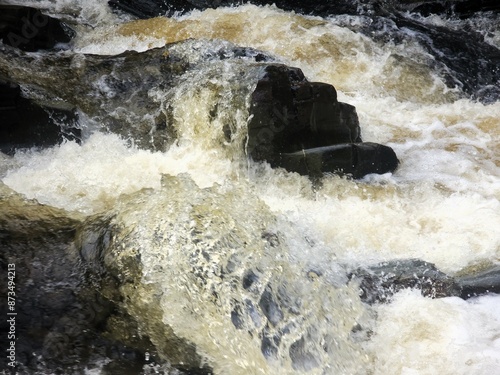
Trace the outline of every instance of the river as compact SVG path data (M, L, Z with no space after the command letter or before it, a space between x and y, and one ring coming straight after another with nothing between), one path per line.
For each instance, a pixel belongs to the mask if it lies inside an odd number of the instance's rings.
M334 275L339 266L351 269L390 260L416 258L435 264L437 268L453 277L469 268L500 263L500 97L485 101L471 99L458 88L450 88L443 71L433 63L434 57L420 44L413 31L400 28L389 37L370 36L360 30L369 26L370 18L360 15L304 16L272 6L245 5L192 12L167 18L131 21L130 16L113 14L103 2L93 1L78 6L79 28L72 47L78 53L110 55L129 50L143 51L186 39L219 39L268 52L279 62L302 69L308 80L329 83L336 87L340 101L356 106L364 141L386 144L394 149L401 163L395 172L354 180L334 175L325 176L319 185L304 176L249 161L238 148L219 142L221 124L207 115L215 100L208 86L196 87L204 79L196 76L174 95L178 140L165 151L144 150L115 134L99 132L92 119L81 119L84 138L81 145L70 141L44 150L26 150L0 159L1 181L13 190L41 203L89 217L117 208L124 196L146 189L161 190L162 175L189 176L199 189L215 189L219 195L239 193L243 204L230 203L236 218L244 217L248 211L257 210L255 221L272 216L276 231L282 233L288 250L279 254L287 264L281 276L294 284L293 272L306 266L331 275L331 285L343 282ZM218 335L218 350L205 346L208 362L217 374L254 374L301 373L322 374L487 375L500 373L500 296L492 294L465 300L455 297L430 299L411 289L398 292L390 303L369 306L350 300L350 289L329 293L296 288L297 293L314 293L303 299L320 309L308 318L316 320L314 328L307 332L310 338L324 338L329 329L339 335L356 322L363 326L362 336L348 344L339 339L335 348L327 348L309 364L294 365L287 362L284 343L274 359L263 362L260 348L221 329L219 317L205 323L215 331L188 330L188 321L177 324L182 335L195 342L206 342L195 335ZM458 29L467 26L484 33L486 42L500 49L500 26L478 17L461 20L434 15L417 17L420 23ZM68 0L33 2L63 14L76 5ZM246 128L245 113L239 113L234 118L236 129ZM165 311L174 306L171 300L162 302ZM224 76L210 78L223 87ZM183 319L183 314L175 314L168 319ZM275 258L267 266L277 267ZM87 372L98 375L99 368ZM265 257L258 261L265 268Z

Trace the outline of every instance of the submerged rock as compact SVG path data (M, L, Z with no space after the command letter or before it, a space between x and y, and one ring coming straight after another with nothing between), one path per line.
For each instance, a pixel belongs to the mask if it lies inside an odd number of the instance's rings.
M87 251L98 255L94 258L116 283L108 285L105 281L100 287L104 295L112 295L118 310L135 321L140 335L149 337L159 355L179 368L191 371L204 366L222 374L243 374L261 371L268 373L285 369L309 370L313 368L330 369L349 369L354 373L365 365L362 351L350 337L351 331L358 321L362 306L356 291L343 285L334 286L325 278L310 280L301 265L289 261L289 252L282 235L273 231L276 220L262 201L238 188L228 186L199 189L188 176L164 176L161 190L146 189L123 199L105 219L92 218L88 223L94 227L87 232L108 233L99 252ZM349 354L347 359L336 354L342 350ZM328 311L328 320L324 321L324 311Z
M145 354L148 350L154 356L154 346L144 337L139 338L133 321L116 311L116 302L96 287L103 276L111 289L113 281L100 273L99 262L90 263L89 248L95 249L105 244L105 237L94 236L92 245L83 246L76 238L84 219L76 214L40 204L35 201L29 201L0 183L0 269L13 284L5 282L0 285L0 295L5 301L0 310L5 318L8 312L15 312L15 354L17 363L15 370L24 374L59 373L63 368L65 374L81 374L87 369L107 363L103 368L104 372L121 364L139 373L146 361ZM3 318L0 324L1 332L9 332L9 323ZM1 368L8 369L6 356L2 356L0 363Z
M438 270L433 264L416 259L409 259L384 262L370 267L356 269L352 272L350 277L354 282L359 283L360 295L363 301L370 304L380 302L390 302L393 295L403 289L410 288L414 288L420 290L423 296L434 298L457 296L461 296L461 287L453 278Z

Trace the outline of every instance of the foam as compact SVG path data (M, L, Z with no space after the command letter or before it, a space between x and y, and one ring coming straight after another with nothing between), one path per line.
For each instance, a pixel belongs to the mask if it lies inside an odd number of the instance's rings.
M129 194L144 188L156 188L160 186L161 174L176 174L189 171L199 186L204 187L223 180L225 175L230 174L231 166L229 160L219 160L209 151L187 145L183 147L173 146L167 153L151 152L128 146L126 141L113 134L95 133L81 146L73 142L67 142L54 148L42 151L33 151L16 154L14 158L20 167L9 172L3 180L6 185L32 199L36 199L41 203L89 214L112 208L120 194Z
M378 325L370 344L375 354L374 361L375 375L380 374L433 375L438 373L445 375L481 375L497 373L500 366L500 320L497 313L500 308L500 296L490 295L467 301L456 298L448 298L436 300L421 297L419 293L406 290L399 293L391 304L379 307Z
M188 173L201 188L229 181L263 200L277 218L277 230L285 234L292 260L329 270L332 283L339 284L344 281L337 276L338 264L361 265L399 258L417 258L434 263L443 271L453 274L467 266L485 261L500 262L500 156L500 103L483 104L457 98L456 92L447 88L439 77L427 68L425 52L413 43L382 45L338 25L336 20L301 16L269 7L246 6L196 12L170 19L162 18L123 25L99 26L76 39L76 50L85 53L112 54L129 49L143 50L187 38L224 38L241 45L263 49L275 55L278 60L303 69L309 79L331 83L339 90L339 99L356 106L364 140L388 144L394 148L402 164L394 174L369 176L360 182L334 176L324 178L321 186L315 186L308 178L244 161L241 151L213 140L216 135L201 110L190 112L190 107L206 108L210 98L192 97L187 89L174 98L185 105L177 110L181 140L164 153L139 150L117 136L97 133L90 136L82 146L69 142L47 150L19 153L2 161L3 182L15 190L49 205L82 212L89 215L107 210L115 205L123 194L129 194L144 188L159 189L162 174ZM374 307L379 317L371 322L374 335L365 348L373 366L366 371L375 374L494 374L500 366L500 345L499 296L487 296L467 301L451 298L431 300L410 291L403 291L397 295L393 303ZM241 353L227 361L246 361ZM304 250L304 238L315 244Z
M366 264L393 259L418 258L434 263L445 272L453 273L470 264L482 259L500 259L500 249L497 229L500 225L500 204L496 198L487 198L475 193L450 193L431 184L400 184L390 175L380 177L376 183L355 182L336 177L324 180L322 188L316 191L311 190L310 182L299 176L285 178L269 170L256 182L260 197L276 212L286 216L300 227L305 226L315 233L316 239L325 243L336 256L336 260L351 264Z

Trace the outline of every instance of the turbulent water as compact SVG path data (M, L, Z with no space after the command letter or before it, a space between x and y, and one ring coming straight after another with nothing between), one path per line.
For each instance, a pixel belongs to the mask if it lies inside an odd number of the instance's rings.
M230 219L247 223L270 220L275 230L282 234L286 247L275 251L279 261L266 253L253 262L261 269L269 267L279 274L265 276L295 283L294 272L315 266L334 274L339 265L348 269L394 259L418 258L435 264L439 269L453 276L468 267L500 263L500 100L485 104L462 97L458 89L450 89L439 72L430 67L432 58L410 35L402 40L375 40L354 30L367 19L357 16L307 17L269 7L245 6L193 12L182 16L131 22L110 13L99 1L79 10L81 26L73 49L81 53L114 54L130 49L141 51L186 39L221 39L268 52L279 61L302 69L309 80L334 84L342 101L357 106L363 140L386 144L394 149L401 163L395 174L371 175L360 181L327 175L318 187L309 178L248 161L241 149L220 141L221 124L206 115L217 98L207 85L197 86L200 76L176 91L176 129L180 139L163 153L139 149L118 136L94 131L96 124L83 122L85 137L82 145L70 142L44 150L27 150L0 160L1 181L14 190L47 205L91 215L113 209L127 200L126 196L146 188L161 191L162 175L187 176L197 184L192 195L179 191L175 199L196 200L197 189L209 189L214 196L230 196L228 206L235 210ZM291 366L280 352L275 363L265 362L258 346L248 337L238 341L215 316L207 315L204 329L191 329L183 314L169 315L185 337L200 344L213 339L214 349L207 349L208 362L218 374L255 373L307 373L384 374L495 374L500 372L500 297L492 295L464 301L454 297L432 300L412 291L399 292L392 303L367 307L350 298L352 290L340 288L335 295L297 285L288 292L309 297L316 311L306 319L315 319L315 330L309 330L310 337L324 337L330 330L339 336L335 349L325 349L323 366ZM500 27L482 25L478 18L466 22L485 31L485 41L500 48ZM349 330L361 321L367 336L343 342L343 328ZM45 3L56 14L70 14L75 5L69 2ZM431 15L422 21L456 28L458 22ZM245 129L247 119L244 112L234 116L236 129ZM225 77L211 77L215 85L223 86ZM183 216L182 209L174 205L170 214ZM176 253L164 263L176 267ZM243 346L232 351L233 339ZM221 232L226 223L221 215ZM205 213L217 217L217 211Z

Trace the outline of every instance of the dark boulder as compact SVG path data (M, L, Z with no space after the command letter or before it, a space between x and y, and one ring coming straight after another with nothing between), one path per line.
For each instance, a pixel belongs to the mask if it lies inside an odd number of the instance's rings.
M18 149L37 147L41 148L48 147L61 143L64 140L74 140L79 141L81 137L81 129L79 129L77 113L73 107L65 108L61 106L49 105L42 105L33 100L23 97L20 87L12 83L0 81L0 151L8 154L12 154Z
M313 147L319 147L342 143L361 142L359 123L355 108L347 104L338 102L335 88L328 84L308 81L300 69L288 67L284 65L271 65L266 67L264 76L260 78L252 95L252 102L250 111L251 119L248 125L249 142L247 148L248 153L256 160L265 160L272 161L279 153L290 152Z
M370 173L377 173L381 174L394 171L398 165L398 160L393 150L389 147L373 143L361 143L360 127L355 107L338 101L335 88L327 83L309 82L299 68L292 68L282 65L271 65L266 68L265 73L259 81L252 95L248 133L247 152L255 160L266 160L274 167L282 167L289 171L311 176L319 177L326 173L348 174L356 178L360 178Z
M427 262L416 259L383 262L367 268L358 268L351 273L350 278L355 282L359 283L360 293L361 299L365 302L371 304L389 302L394 294L406 288L412 288L420 290L423 296L436 298L461 295L461 287L453 278L438 270L435 265Z
M48 16L44 14L38 9L28 7L0 5L0 38L4 44L18 48L24 51L33 51L63 48L65 44L69 43L76 33L66 24L54 18Z

